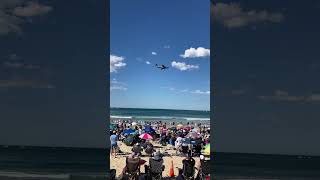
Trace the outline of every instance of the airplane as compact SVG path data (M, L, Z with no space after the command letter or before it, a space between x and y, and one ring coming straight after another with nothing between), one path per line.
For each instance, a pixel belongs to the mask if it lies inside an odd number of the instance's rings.
M155 66L160 69L163 70L170 68L166 66L162 64L163 65L160 65L156 64Z

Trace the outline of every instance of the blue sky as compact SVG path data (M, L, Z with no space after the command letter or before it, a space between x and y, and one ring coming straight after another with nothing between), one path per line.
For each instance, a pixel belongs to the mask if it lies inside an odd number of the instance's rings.
M150 1L146 0L136 1L111 0L110 27L110 40L111 55L110 59L115 61L110 65L111 101L111 107L165 108L168 109L180 109L209 110L210 100L210 2L194 0L186 1L179 0L177 1ZM165 71L155 68L155 64L163 64L171 67ZM190 48L194 48L184 57L181 56Z

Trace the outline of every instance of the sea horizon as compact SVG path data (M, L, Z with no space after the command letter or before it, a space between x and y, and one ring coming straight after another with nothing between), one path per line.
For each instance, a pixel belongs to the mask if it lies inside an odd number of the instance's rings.
M211 112L210 109L208 110L192 109L176 109L160 108L150 108L146 107L148 108L136 107L110 107L110 109L141 109L156 110L170 110L185 111L198 111Z
M171 120L178 121L201 121L209 123L211 115L210 111L190 110L165 109L142 108L116 108L112 107L114 108L110 108L110 113L109 117L116 120L121 119L130 119L140 121L173 121Z

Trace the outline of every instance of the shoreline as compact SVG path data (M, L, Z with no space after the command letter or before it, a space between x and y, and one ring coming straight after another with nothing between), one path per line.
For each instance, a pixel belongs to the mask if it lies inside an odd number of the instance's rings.
M195 125L201 123L201 124L207 126L205 127L210 127L210 120L200 120L195 118L194 120L177 119L173 118L164 119L162 118L153 118L155 119L149 118L144 119L140 118L130 117L125 118L121 117L112 117L111 115L110 120L110 124L117 124L124 121L136 122L139 124L143 124L146 122L148 122L152 124L155 124L160 121L168 124L166 125L169 126L176 126L174 125L170 125L173 121L176 125L179 124L185 125L189 123L189 125Z

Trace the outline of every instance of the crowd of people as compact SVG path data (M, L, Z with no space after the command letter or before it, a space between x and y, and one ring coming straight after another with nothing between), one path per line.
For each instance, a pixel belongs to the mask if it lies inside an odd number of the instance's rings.
M140 166L144 165L146 161L141 159L142 153L144 151L146 155L150 155L148 166L146 164L144 178L162 179L162 172L167 168L163 164L163 156L182 156L186 157L182 161L183 167L180 169L179 174L175 179L200 179L210 174L208 169L209 167L209 162L208 158L206 159L204 155L208 155L209 152L204 153L204 147L210 146L210 127L207 125L203 125L200 123L186 123L186 124L170 122L149 122L138 123L128 120L123 120L110 125L110 138L111 148L110 155L115 158L122 152L118 145L119 140L128 146L132 146L131 153L126 158L126 164L121 174L120 179L124 179L131 176L135 178L141 177L140 170ZM167 154L156 149L153 143L157 143L161 146L168 147L175 150L176 154ZM200 161L196 164L193 157L200 157ZM194 171L196 168L198 171L196 177ZM210 158L210 153L208 157Z

